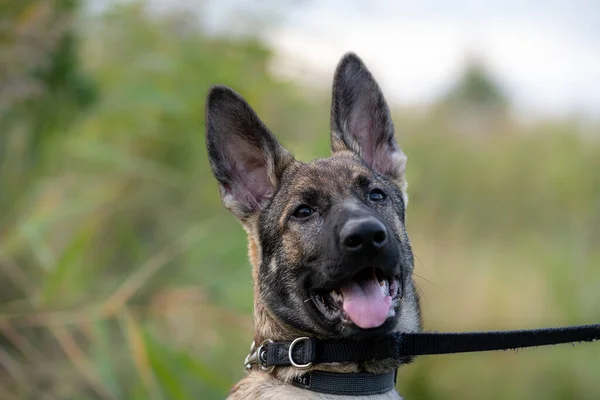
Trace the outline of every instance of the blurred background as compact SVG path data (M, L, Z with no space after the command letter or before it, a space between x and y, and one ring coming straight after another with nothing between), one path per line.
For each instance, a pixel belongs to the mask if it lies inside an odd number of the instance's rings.
M327 156L330 89L335 64L346 50L357 51L375 75L392 107L399 142L408 156L409 204L407 221L416 257L416 282L421 292L426 330L447 331L516 329L600 322L600 24L600 6L593 0L519 2L514 0L479 3L463 0L453 2L273 0L139 1L9 0L0 4L0 399L221 399L244 372L242 364L252 337L252 285L243 230L221 205L205 154L203 106L208 87L216 83L229 85L245 97L274 132L302 160ZM505 352L423 357L400 370L398 388L407 399L600 399L600 343Z

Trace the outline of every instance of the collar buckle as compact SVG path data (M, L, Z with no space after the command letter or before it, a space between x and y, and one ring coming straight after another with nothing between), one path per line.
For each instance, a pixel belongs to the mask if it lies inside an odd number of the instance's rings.
M269 366L266 365L266 352L265 345L268 343L273 343L273 341L269 339L263 341L257 349L254 340L251 345L249 354L246 357L244 361L244 365L246 369L251 369L256 363L260 369L266 372L270 372L274 370L275 365Z
M258 359L257 353L256 350L256 345L255 341L252 341L248 355L246 356L244 361L244 365L246 369L251 369L253 364L257 363Z

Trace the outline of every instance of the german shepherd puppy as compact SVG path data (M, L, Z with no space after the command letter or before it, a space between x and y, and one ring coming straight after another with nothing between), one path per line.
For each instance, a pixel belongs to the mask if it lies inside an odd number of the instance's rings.
M396 143L390 111L378 84L360 59L352 52L341 58L335 73L332 95L331 120L331 157L305 163L297 160L278 141L243 98L227 87L214 85L209 92L206 105L206 141L211 168L217 181L223 204L237 217L247 232L254 285L254 342L258 344L266 340L289 341L302 336L324 339L353 338L357 340L398 331L413 332L421 330L419 299L412 280L413 256L405 227L405 217L407 202L405 171L406 157ZM326 399L359 398L320 394L290 385L291 380L307 371L289 367L278 367L268 373L256 367L230 390L229 399ZM399 360L374 362L320 364L311 368L342 373L361 372L383 373L395 369ZM387 393L360 398L377 399L401 399L394 389Z

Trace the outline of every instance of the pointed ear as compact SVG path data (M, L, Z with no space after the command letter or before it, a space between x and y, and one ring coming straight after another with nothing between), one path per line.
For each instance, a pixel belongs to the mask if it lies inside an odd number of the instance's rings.
M333 152L349 150L361 157L366 164L376 172L396 181L403 189L405 185L404 176L406 158L394 138L394 128L388 106L380 89L374 78L358 56L352 53L347 53L341 60L335 72L332 97L331 124L331 143Z
M293 157L277 140L261 121L253 110L243 98L232 90L223 86L213 86L209 92L206 105L206 142L211 168L218 182L223 204L242 221L261 210L270 200L279 184L280 177L287 166L293 161Z

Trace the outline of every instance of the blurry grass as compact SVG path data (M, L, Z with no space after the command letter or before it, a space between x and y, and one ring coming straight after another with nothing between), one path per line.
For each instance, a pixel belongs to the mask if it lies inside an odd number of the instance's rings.
M244 233L232 216L223 209L205 156L203 101L210 84L228 84L244 95L269 125L301 159L328 156L328 100L317 95L306 99L294 85L277 81L266 72L271 53L255 40L210 37L187 28L181 16L156 19L136 5L114 9L101 19L84 20L82 56L101 93L93 108L78 114L74 122L43 143L42 157L26 169L21 163L26 148L18 125L1 139L7 155L0 164L0 266L0 399L223 399L230 385L243 375L242 361L252 337L252 286ZM422 290L426 328L438 330L506 329L597 322L600 318L598 291L600 280L600 134L591 140L577 135L576 125L553 120L498 136L466 137L441 120L429 117L418 119L401 110L395 113L399 140L409 157L409 194L408 226L417 258L416 281ZM423 358L399 371L399 389L407 398L516 399L522 398L591 399L600 398L598 344L510 352Z

